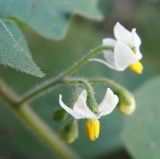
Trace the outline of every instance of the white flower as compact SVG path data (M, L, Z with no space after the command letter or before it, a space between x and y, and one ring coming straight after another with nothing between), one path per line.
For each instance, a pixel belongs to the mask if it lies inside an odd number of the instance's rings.
M99 104L98 109L98 113L95 113L91 111L88 107L86 102L87 100L87 91L85 90L83 90L75 103L73 107L74 108L71 108L64 104L64 102L62 100L62 95L59 96L59 102L62 108L64 109L75 118L78 119L84 118L91 119L99 119L100 117L111 113L116 106L119 100L117 96L117 95L114 94L111 89L108 88L106 92L105 96L101 103Z
M113 69L118 70L116 71L121 71L125 70L128 66L132 66L132 68L131 69L137 73L141 73L143 68L141 63L139 61L142 57L142 55L140 51L141 40L137 33L135 28L130 32L119 23L116 23L115 27L114 25L114 33L115 39L109 38L103 39L102 41L102 45L107 46L113 46L113 50L108 51L104 51L104 56L105 60L94 58L89 61L96 61L104 64Z
M111 113L116 106L119 100L119 98L113 93L111 89L108 88L106 92L105 96L101 103L99 104L98 108L98 112L96 113L93 112L88 108L87 103L87 91L85 90L83 90L75 103L73 107L74 108L71 108L64 104L62 100L62 95L59 96L59 102L62 108L64 109L75 118L78 119L87 118L86 125L86 131L88 136L91 141L93 141L99 137L100 127L100 123L98 119L102 116L106 115Z

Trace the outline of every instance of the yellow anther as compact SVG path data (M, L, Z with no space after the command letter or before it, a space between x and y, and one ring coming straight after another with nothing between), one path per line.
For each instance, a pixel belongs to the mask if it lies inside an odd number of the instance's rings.
M99 136L100 128L100 124L99 120L93 119L88 119L86 122L86 128L87 134L88 136L91 141L95 141L95 138L96 140Z
M130 65L130 69L135 73L137 74L141 74L143 71L143 66L141 62L139 61L137 61L137 62Z

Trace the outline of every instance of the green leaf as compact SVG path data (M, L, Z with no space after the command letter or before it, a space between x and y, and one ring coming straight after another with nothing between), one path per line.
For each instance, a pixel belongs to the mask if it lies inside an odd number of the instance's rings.
M151 80L138 89L136 92L137 109L134 115L127 119L126 122L126 127L123 133L123 136L125 144L130 153L132 154L134 158L139 159L146 159L150 158L155 159L159 159L160 155L160 142L159 138L160 130L160 123L159 125L160 117L160 98L159 100L160 92L160 77Z
M102 19L102 15L98 9L97 0L26 0L20 0L22 1L16 0L1 0L0 3L0 16L3 17L13 17L25 23L38 33L47 38L54 39L60 39L64 37L69 24L69 21L71 17L71 14L78 14L88 18L95 19L99 20Z
M43 77L44 75L40 70L36 64L35 64L27 47L26 43L22 34L13 21L9 20L0 20L0 64L4 65L9 66L17 70L39 77Z

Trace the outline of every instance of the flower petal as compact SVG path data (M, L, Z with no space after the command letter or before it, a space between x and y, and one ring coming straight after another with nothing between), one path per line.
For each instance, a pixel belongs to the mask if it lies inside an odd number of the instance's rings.
M88 61L92 62L93 61L101 63L109 67L109 68L117 70L116 65L115 67L114 59L110 60L110 61L108 60L112 58L110 57L109 56L107 61L97 58L93 58ZM107 54L107 53L106 52L106 54ZM108 54L109 54L109 53L108 52ZM112 52L112 54L113 54L113 53Z
M136 32L136 29L134 27L132 30L132 34L131 32L132 36L133 46L136 46L134 47L139 48L141 44L141 40L139 36Z
M104 45L109 46L115 46L116 42L117 41L111 38L106 38L102 40L102 45L103 45L106 46Z
M141 58L141 54L138 53L136 54L125 44L121 42L117 42L116 46L115 47L114 54L115 64L118 70L122 71L126 69L130 64L134 63L140 59Z
M101 63L109 67L109 68L117 70L118 69L115 64L114 53L112 50L106 50L104 51L103 52L103 53L105 60L104 60L97 58L93 58L88 61L92 61L91 62L93 61ZM107 45L107 46L109 45L115 47L115 46L117 42L117 41L111 38L107 38L102 40L102 45L105 45L103 46Z
M86 103L87 99L87 91L85 90L83 90L77 100L73 107L73 111L77 114L80 114L78 115L82 117L80 118L85 118L96 119L96 115L89 109Z
M83 116L81 116L73 111L73 109L72 109L66 105L64 103L62 100L62 96L60 93L59 98L59 103L61 107L74 117L74 118L79 119L82 117Z
M99 111L99 118L102 116L106 115L111 113L118 103L119 99L117 95L114 94L110 88L107 89L107 90L104 98L100 104L98 109Z
M118 22L117 22L115 26L114 27L114 34L115 38L119 41L121 41L125 43L130 46L132 43L132 35L130 31L129 31Z

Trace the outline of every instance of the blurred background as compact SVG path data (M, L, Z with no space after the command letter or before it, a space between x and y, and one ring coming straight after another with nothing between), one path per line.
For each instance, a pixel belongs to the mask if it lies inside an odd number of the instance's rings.
M12 69L4 67L0 67L0 76L20 95L42 81L57 74L65 69L81 57L91 49L102 43L102 38L113 37L113 26L118 21L124 25L128 29L135 27L142 40L142 45L141 50L144 57L141 62L144 64L144 73L141 75L136 75L128 70L122 73L111 70L100 64L94 63L89 63L76 74L77 76L92 77L97 77L101 76L113 79L115 81L123 85L136 95L138 109L132 117L127 117L116 111L111 115L101 119L102 127L100 138L93 143L88 140L85 133L83 120L79 122L79 126L80 134L78 139L73 144L69 145L84 158L91 159L130 159L134 158L139 159L147 158L158 159L158 148L160 148L160 142L156 141L160 127L158 128L158 122L154 118L156 113L158 117L158 112L153 112L153 116L149 113L145 112L147 108L147 104L150 103L149 108L155 106L155 110L159 111L160 102L155 102L154 98L158 100L158 96L155 97L154 94L160 95L160 86L159 79L152 83L158 83L154 88L145 85L146 82L159 75L160 71L160 43L160 0L99 0L99 7L101 11L105 16L104 20L100 22L94 22L78 16L72 17L69 29L66 37L60 41L54 41L48 40L38 35L30 29L23 26L23 32L26 38L33 57L42 70L47 74L44 79L38 79L34 77L20 73ZM33 137L2 103L0 103L0 159L48 159L53 158L48 150ZM71 96L72 89L65 87L59 87L59 88L36 100L32 103L34 110L48 123L58 132L59 132L63 124L61 123L56 123L52 118L52 112L59 106L58 101L58 97L59 93L62 93L66 102ZM97 101L101 101L105 91L106 87L100 85L95 87ZM143 130L143 124L137 126L136 123L141 121L142 118L144 125L148 117L151 125L147 125ZM138 148L139 142L143 136L147 139L142 141L143 145ZM147 145L149 137L156 140L151 142L149 148ZM152 123L157 123L155 126L156 129L151 129ZM149 151L150 157L146 154L144 157L145 150ZM150 93L153 95L152 101L145 101L150 99ZM146 93L152 91L148 94L144 95L144 91ZM150 134L148 136L142 133ZM153 85L149 83L148 85Z

